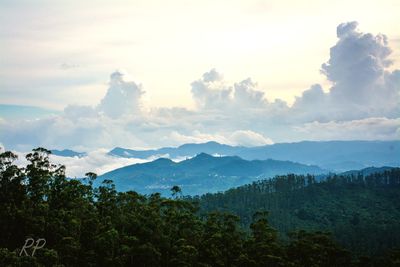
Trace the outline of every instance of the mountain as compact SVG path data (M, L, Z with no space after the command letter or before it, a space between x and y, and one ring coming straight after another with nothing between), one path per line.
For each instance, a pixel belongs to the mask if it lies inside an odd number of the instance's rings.
M202 152L213 155L238 156L247 160L263 160L270 159L291 161L309 165L317 165L324 169L340 172L363 168L371 166L377 167L388 166L400 166L400 141L314 141L305 141L294 143L279 143L270 145L255 147L247 147L223 145L216 142L211 142L200 144L187 144L174 148L170 147L153 150L133 150L121 148L115 148L108 153L113 156L139 158L143 159L151 157L164 156L174 159L174 158L191 157Z
M126 166L106 173L98 177L97 184L106 179L114 181L118 190L122 191L133 190L142 193L149 193L160 192L169 195L171 186L177 185L181 187L184 194L190 195L227 190L228 188L235 187L260 179L272 177L276 175L291 173L300 174L321 174L327 172L318 167L288 161L266 160L259 160L247 161L236 156L214 157L205 153L201 153L194 157L180 162L175 162L169 159L161 158L151 162Z
M389 171L394 168L393 167L385 166L381 167L369 167L359 170L352 170L341 173L340 175L345 175L345 176L349 175L358 176L358 175L365 176L377 173L380 174L386 172L384 171Z
M276 144L269 146L249 148L241 153L240 156L246 159L251 159L258 158L262 159L266 157L281 160L287 160L299 162L306 164L314 164L326 169L337 171L345 171L355 169L360 169L372 166L376 167L387 166L400 166L400 141L334 141L316 142L304 141L296 143L286 143Z
M52 149L54 150L51 150L52 155L54 155L64 157L83 157L87 155L87 153L83 152L78 152L71 150L67 149L61 150Z
M399 200L400 192L400 168L390 168L380 169L368 168L357 172L362 176L355 176L348 173L328 177L319 182L308 177L291 175L276 177L272 179L259 181L246 185L228 190L223 193L208 194L192 199L199 202L202 214L215 211L222 211L232 213L240 217L243 226L248 227L252 220L254 213L261 210L267 210L270 224L280 233L282 238L287 238L289 233L299 229L318 231L328 231L332 233L335 239L350 250L370 255L381 253L388 249L400 246L400 204Z
M245 148L243 147L236 147L218 143L211 140L210 142L198 144L185 144L178 147L166 147L154 150L134 150L117 147L111 150L108 154L114 156L124 157L129 158L135 158L146 159L150 157L163 156L167 156L171 158L191 157L200 153L206 153L212 155L218 154L219 155L234 155L240 150Z

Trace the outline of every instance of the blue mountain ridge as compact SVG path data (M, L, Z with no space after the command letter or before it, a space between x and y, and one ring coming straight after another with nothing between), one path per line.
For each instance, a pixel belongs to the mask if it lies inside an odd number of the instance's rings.
M175 162L169 159L161 158L147 163L135 164L117 169L106 173L98 177L95 185L99 185L104 179L113 180L116 186L117 190L122 191L134 190L140 193L147 194L158 192L169 195L171 186L176 185L181 187L184 194L191 195L222 191L258 180L289 173L300 174L312 174L316 175L329 172L316 166L297 163L288 161L269 160L256 160L248 161L236 156L231 156L215 157L204 153L200 153L194 157L180 162Z
M291 161L309 165L316 165L334 172L341 172L373 166L377 167L386 166L400 166L400 140L393 141L305 141L293 143L280 143L269 145L254 147L230 146L214 142L210 142L199 144L186 144L175 148L169 147L151 150L134 150L117 147L110 151L109 155L120 157L146 159L150 157L165 156L173 159L175 158L190 157L200 153L205 153L213 155L238 156L246 160L263 160L270 159Z
M51 152L51 154L58 156L65 157L83 157L87 155L87 153L83 152L78 152L68 149L60 150L52 149Z

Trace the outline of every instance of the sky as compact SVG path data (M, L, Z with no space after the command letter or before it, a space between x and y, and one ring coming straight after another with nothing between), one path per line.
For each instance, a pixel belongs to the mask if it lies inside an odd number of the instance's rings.
M0 7L0 146L19 151L27 151L38 145L53 149L71 148L80 151L95 151L119 146L129 148L153 148L214 140L226 144L252 146L306 140L400 140L400 5L398 0L366 1L258 1L117 1L20 1L1 0Z

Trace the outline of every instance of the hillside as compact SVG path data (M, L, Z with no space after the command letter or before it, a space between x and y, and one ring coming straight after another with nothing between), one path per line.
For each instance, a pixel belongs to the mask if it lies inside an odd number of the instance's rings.
M322 142L310 141L305 141L294 143L280 143L257 147L246 147L225 145L214 142L209 142L201 144L187 144L174 148L169 147L155 150L133 150L121 148L115 148L108 153L113 156L145 159L150 157L159 156L173 158L191 157L200 153L205 153L213 155L238 156L247 160L264 160L268 159L283 160L287 160L304 164L317 165L324 169L341 172L373 166L377 167L386 166L400 166L400 141L326 141Z
M26 156L27 164L21 168L13 163L18 157L8 150L0 155L0 266L26 266L39 267L62 266L159 266L163 267L180 266L223 266L240 267L244 266L359 267L397 267L400 260L400 249L380 253L380 249L392 249L399 245L399 212L398 191L400 182L399 169L368 177L331 177L328 182L316 184L310 176L284 176L229 191L225 194L207 195L208 204L239 206L244 213L253 210L261 203L270 203L271 216L264 212L255 212L246 227L239 227L240 218L228 212L213 212L204 214L204 201L200 212L197 201L180 196L178 187L172 188L173 198L165 198L158 194L142 195L133 191L117 192L114 185L108 181L97 187L93 187L94 173L87 173L87 179L68 179L65 175L65 167L53 165L49 160L50 151L43 148L37 148ZM349 236L355 245L354 250L346 250L327 233L300 230L285 239L280 238L268 221L277 219L277 214L283 214L277 228L287 223L289 204L298 207L295 214L302 220L308 221L318 219L318 224L349 220L354 227L349 229L344 222L336 235ZM31 248L26 243L30 240L36 240L36 247ZM341 198L350 207L336 205ZM358 208L347 216L345 211L354 207ZM162 160L161 165L170 165L169 160ZM362 193L360 203L358 195L350 197L354 193ZM205 156L195 159L200 161L209 160ZM315 207L325 208L315 213ZM371 250L365 250L366 244L370 244ZM275 196L266 201L265 195ZM146 169L152 166L147 165L138 167ZM328 213L336 216L325 218ZM356 254L361 251L367 257ZM255 204L249 207L249 201Z
M272 177L276 175L289 173L302 174L321 174L327 172L316 166L311 166L287 161L267 160L258 160L248 161L235 156L223 157L214 157L205 153L201 153L194 157L177 163L171 160L163 158L147 163L131 165L117 169L99 176L97 184L106 179L113 180L118 190L123 191L134 190L138 192L147 194L157 192L169 194L169 189L174 185L180 185L184 194L191 195L222 191L261 179Z
M232 212L240 217L243 225L248 227L254 213L259 210L269 210L269 218L272 225L285 239L289 232L300 229L330 231L341 244L354 251L370 254L380 253L391 247L400 246L400 204L399 200L400 192L400 168L392 168L372 173L370 169L362 171L358 174L348 175L330 176L324 181L318 182L311 176L298 176L292 175L275 177L274 179L260 181L221 193L215 194L208 194L196 199L200 201L202 211L207 212L219 210ZM370 173L364 176L366 172Z

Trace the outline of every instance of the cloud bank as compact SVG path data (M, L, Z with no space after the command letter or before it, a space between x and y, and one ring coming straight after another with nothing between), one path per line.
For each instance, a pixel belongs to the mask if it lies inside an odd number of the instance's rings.
M352 139L376 140L400 139L400 70L389 70L392 63L391 52L386 35L380 34L376 35L360 32L356 21L340 24L337 28L338 41L330 50L330 58L321 65L321 71L332 84L332 88L324 88L319 84L312 85L296 98L292 106L281 100L269 101L267 92L263 90L250 77L230 85L216 69L212 69L191 83L191 94L196 105L194 109L176 108L160 108L146 109L143 103L144 90L141 85L129 79L121 72L111 73L108 90L102 100L95 107L73 105L67 106L62 114L36 120L13 121L4 119L0 120L0 141L9 149L26 151L36 146L43 146L49 148L69 148L90 151L101 147L110 148L117 146L132 148L143 148L178 145L189 142L203 142L213 140L223 143L249 146L269 144L273 142L286 142L303 140Z
M310 121L315 120L319 121L363 119L373 117L380 117L397 118L400 113L400 70L389 72L388 67L393 63L389 57L391 53L386 36L382 34L374 35L357 31L358 22L341 23L337 28L338 43L330 49L330 59L321 66L321 71L333 84L328 93L324 93L320 85L313 85L310 89L305 91L302 96L297 98L293 108L303 119Z
M97 149L90 152L84 157L61 157L63 156L50 155L51 162L55 164L59 164L67 166L66 171L66 176L72 178L84 178L86 172L93 172L99 175L103 174L106 172L119 168L133 164L147 162L153 160L150 158L145 160L141 159L129 158L121 158L108 155L108 150L104 149ZM25 152L15 152L18 156L18 161L17 159L16 164L24 168L28 163L25 157L27 153Z

